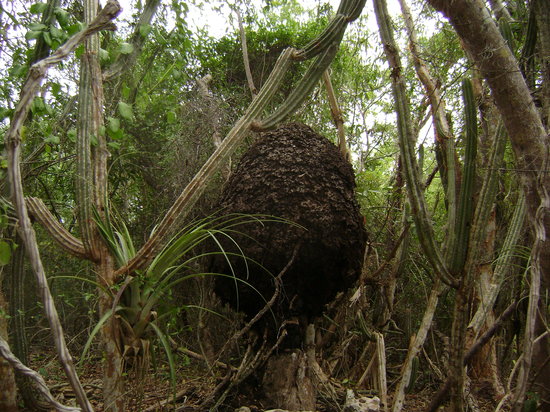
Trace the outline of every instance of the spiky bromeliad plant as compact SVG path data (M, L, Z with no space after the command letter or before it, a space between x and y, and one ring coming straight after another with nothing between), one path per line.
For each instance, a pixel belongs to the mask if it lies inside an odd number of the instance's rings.
M291 222L276 217L263 215L230 214L226 215L211 216L187 225L171 239L146 269L126 278L117 291L102 290L113 297L113 308L105 313L93 329L85 346L81 360L85 358L94 337L109 318L114 315L119 318L124 329L124 353L126 361L136 367L139 374L147 370L150 348L151 331L162 346L168 360L172 385L175 385L175 363L167 334L160 326L160 321L173 312L157 314L155 310L160 299L167 296L172 288L179 283L196 277L207 276L229 276L222 274L199 272L197 262L207 255L218 253L228 257L232 254L223 249L218 239L224 237L232 241L232 235L239 233L237 229L241 225L253 223L277 222L287 224ZM103 220L95 212L95 220L102 236L120 266L128 262L136 253L131 237L125 225L119 220L115 226L108 212ZM200 247L205 241L211 241L220 248L216 251L202 252ZM250 261L242 252L237 255L246 261ZM235 281L247 283L232 274Z

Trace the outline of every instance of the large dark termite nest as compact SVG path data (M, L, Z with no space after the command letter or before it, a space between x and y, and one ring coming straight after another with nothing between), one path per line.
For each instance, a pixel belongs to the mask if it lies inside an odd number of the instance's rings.
M243 225L236 229L246 234L231 234L248 260L231 258L231 268L226 257L216 256L212 262L212 270L228 277L216 277L215 292L225 301L251 318L269 301L275 290L274 279L296 254L291 265L282 277L282 284L276 303L264 317L263 324L274 318L279 323L292 317L309 318L320 315L325 305L331 301L337 293L351 286L360 273L366 240L363 218L354 194L355 183L352 167L331 142L305 125L291 122L264 134L245 154L224 188L220 202L223 213L263 214L285 218L302 226L283 223L263 223ZM225 250L240 253L231 240L225 239L223 243ZM230 278L234 274L255 288Z

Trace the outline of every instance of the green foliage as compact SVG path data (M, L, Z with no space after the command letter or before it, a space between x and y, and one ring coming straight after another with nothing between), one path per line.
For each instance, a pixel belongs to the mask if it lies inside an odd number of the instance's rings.
M7 241L0 239L0 266L2 266L7 265L10 261L12 252L10 244Z
M273 217L234 214L226 216L213 216L189 224L179 231L159 253L146 269L126 278L116 291L104 291L113 295L114 303L113 308L105 313L93 329L85 346L81 361L85 358L92 341L102 327L112 316L117 315L123 324L123 338L128 347L139 345L133 352L142 357L147 355L148 342L152 331L164 350L169 363L171 382L175 386L175 364L167 333L162 327L165 318L173 315L173 309L166 312L156 312L163 307L159 302L168 298L176 285L194 278L208 276L228 276L197 271L199 261L209 254L216 253L226 254L218 238L222 237L231 239L232 234L236 233L238 227L246 224L272 222L289 223L284 220ZM115 224L108 211L103 219L94 211L96 223L102 237L120 266L128 262L136 253L131 236L125 224L119 218ZM201 252L204 242L212 242L220 247L220 252ZM235 277L238 281L246 282ZM180 303L179 307L186 307ZM246 256L240 256L246 260Z

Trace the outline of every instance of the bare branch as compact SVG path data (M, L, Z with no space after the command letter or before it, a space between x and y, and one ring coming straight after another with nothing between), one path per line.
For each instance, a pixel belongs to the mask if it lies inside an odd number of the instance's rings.
M326 89L333 121L337 128L338 134L338 143L339 149L342 154L345 158L349 160L349 151L347 145L344 126L344 122L341 110L340 109L338 103L331 80L330 75L327 69L323 74L323 80Z

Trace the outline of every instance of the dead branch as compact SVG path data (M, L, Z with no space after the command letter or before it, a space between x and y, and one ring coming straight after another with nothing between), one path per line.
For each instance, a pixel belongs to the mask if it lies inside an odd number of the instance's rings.
M346 159L350 160L350 156L349 151L347 145L345 133L343 116L337 100L331 80L330 75L327 69L323 74L323 80L326 89L332 117L334 123L337 128L338 134L338 145L341 153Z
M292 255L290 260L277 276L274 281L275 286L275 290L271 298L261 310L240 330L235 333L226 343L223 347L219 354L221 354L229 348L251 329L251 328L266 312L272 308L280 292L282 281L282 277L290 268L294 262L297 256L298 252L300 248L300 243L295 248Z

